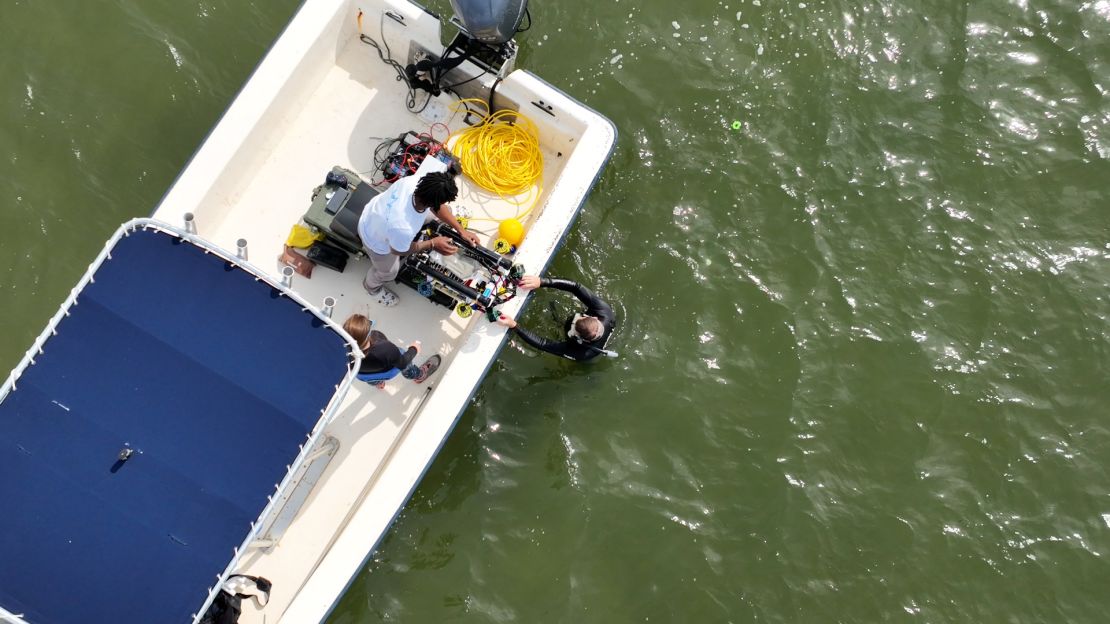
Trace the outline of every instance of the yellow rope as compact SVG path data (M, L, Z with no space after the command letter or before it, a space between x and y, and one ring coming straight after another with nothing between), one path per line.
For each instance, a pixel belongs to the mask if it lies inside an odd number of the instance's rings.
M482 122L451 136L446 143L453 154L459 159L463 172L481 188L499 195L502 199L526 208L514 217L520 221L533 209L542 191L543 158L539 148L538 132L534 123L523 114L509 110L503 110L490 114L486 103L478 98L462 99L456 105L478 104L484 112L469 111L483 118ZM470 221L500 221L495 219L470 218Z

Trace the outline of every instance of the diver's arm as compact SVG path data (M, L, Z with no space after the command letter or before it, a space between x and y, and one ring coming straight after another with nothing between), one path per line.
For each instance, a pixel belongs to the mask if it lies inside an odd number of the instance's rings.
M515 330L524 342L537 349L554 355L576 359L568 352L571 345L566 342L553 341L540 336L521 326L512 318L502 314L496 321L496 323L511 330Z
M537 349L554 355L574 359L570 354L569 350L572 344L565 341L555 341L539 336L526 328L518 325L513 328L524 342Z
M587 308L587 313L592 316L597 316L603 320L612 319L614 315L611 307L591 290L574 281L557 278L542 278L540 282L541 286L548 287L569 292L579 299Z

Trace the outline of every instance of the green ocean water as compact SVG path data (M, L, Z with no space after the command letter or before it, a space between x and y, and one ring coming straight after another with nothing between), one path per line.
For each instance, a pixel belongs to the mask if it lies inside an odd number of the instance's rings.
M1110 163L1110 2L790 1L536 2L533 28L520 36L520 64L610 117L620 130L618 148L549 273L587 282L617 306L622 323L611 345L621 357L586 367L538 355L515 343L506 348L390 534L333 615L331 622L1105 622L1110 606ZM0 12L0 369L14 366L119 222L149 213L292 14L298 2L55 2L2 0ZM555 332L542 292L524 318L527 325Z

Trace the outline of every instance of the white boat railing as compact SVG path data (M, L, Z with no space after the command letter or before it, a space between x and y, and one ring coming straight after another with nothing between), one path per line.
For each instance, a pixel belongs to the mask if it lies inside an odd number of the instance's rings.
M57 327L70 313L70 308L79 304L78 296L89 283L95 283L95 273L105 261L111 259L111 251L119 241L140 228L157 230L175 236L248 272L258 281L264 282L282 295L300 304L303 311L311 313L346 340L352 363L341 382L336 385L332 398L321 412L321 417L300 448L297 458L288 466L286 475L268 498L268 503L254 523L240 546L234 549L231 561L217 577L217 583L209 589L208 596L197 613L192 615L194 624L198 623L217 596L224 583L234 572L243 554L265 528L269 527L281 506L297 483L294 475L303 471L304 466L320 456L316 451L325 437L323 433L338 411L343 399L355 380L362 358L362 350L330 316L330 310L324 311L308 302L292 290L287 279L276 280L238 254L222 248L196 234L195 226L181 229L151 218L137 218L124 223L106 243L104 248L90 266L20 362L11 373L0 390L0 403L17 387L17 382L27 368L34 364L36 356L43 354L45 342L57 333ZM0 607L0 622L7 624L27 624L21 617ZM324 304L327 309L329 301L334 306L334 299L329 297Z

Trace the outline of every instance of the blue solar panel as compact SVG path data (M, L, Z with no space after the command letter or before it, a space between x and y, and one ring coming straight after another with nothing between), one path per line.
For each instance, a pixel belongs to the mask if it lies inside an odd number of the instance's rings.
M262 281L191 244L161 232L140 230L119 241L46 346L0 407L0 605L35 624L182 623L198 609L260 512L349 369L345 339ZM121 466L116 456L127 445L136 453Z

